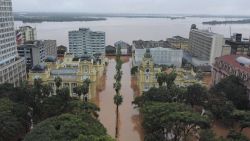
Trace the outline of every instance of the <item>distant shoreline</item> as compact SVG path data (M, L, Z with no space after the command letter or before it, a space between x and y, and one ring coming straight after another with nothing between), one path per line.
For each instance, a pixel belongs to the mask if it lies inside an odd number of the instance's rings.
M14 13L14 20L17 21L21 21L25 23L33 23L52 22L67 22L86 21L104 21L108 19L106 18L164 18L173 20L180 19L184 19L187 17L179 16L174 16L156 15L102 15L90 14L64 13Z
M214 25L229 24L250 24L250 19L244 19L242 20L235 20L221 21L215 21L217 20L204 22L201 24L208 25Z
M104 21L108 19L105 18L94 18L90 17L84 18L72 18L56 17L57 18L51 17L45 17L47 18L40 17L42 18L36 17L14 17L14 20L17 21L22 21L24 23L35 23L50 22L77 22L86 21L84 22L93 21Z

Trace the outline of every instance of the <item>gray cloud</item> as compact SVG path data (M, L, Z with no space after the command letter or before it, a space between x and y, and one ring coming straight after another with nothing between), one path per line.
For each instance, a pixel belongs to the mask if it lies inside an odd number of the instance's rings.
M13 0L14 11L21 11L44 12L77 12L100 13L156 13L173 14L177 13L182 14L213 14L242 15L250 15L250 11L249 7L250 3L250 0Z

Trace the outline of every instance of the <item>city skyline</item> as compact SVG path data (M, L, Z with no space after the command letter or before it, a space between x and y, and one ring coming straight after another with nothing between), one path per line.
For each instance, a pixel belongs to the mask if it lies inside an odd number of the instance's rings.
M193 14L224 15L250 15L250 10L248 7L250 1L246 0L230 0L224 1L208 0L204 1L196 0L183 1L179 0L175 1L165 0L125 0L127 1L121 0L109 0L105 1L93 0L70 0L72 1L64 0L60 0L60 2L57 0L52 1L48 0L13 0L13 6L14 12L69 12L92 13L124 13L153 14ZM56 7L53 5L57 5Z

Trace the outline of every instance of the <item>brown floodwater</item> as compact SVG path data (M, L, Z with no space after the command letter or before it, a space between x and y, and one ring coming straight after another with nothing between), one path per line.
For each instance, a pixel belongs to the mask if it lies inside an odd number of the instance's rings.
M134 99L134 97L138 95L138 91L135 78L131 77L130 73L131 65L131 58L127 57L121 57L124 63L122 67L123 74L121 82L122 86L121 91L123 98L123 102L119 109L119 134L118 141L143 141L143 130L142 130L140 117L138 109L134 109L132 102ZM116 116L116 108L113 99L115 92L113 88L114 76L116 72L115 68L116 62L112 56L109 60L105 75L100 79L101 83L97 92L96 99L95 97L94 102L99 106L101 110L99 113L99 119L103 125L107 128L108 134L115 138Z

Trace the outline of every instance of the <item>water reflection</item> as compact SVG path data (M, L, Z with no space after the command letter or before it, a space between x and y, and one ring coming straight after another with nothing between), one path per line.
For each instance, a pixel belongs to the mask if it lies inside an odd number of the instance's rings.
M121 93L123 96L123 102L119 109L119 141L143 141L143 132L141 126L141 122L138 110L133 108L132 102L137 94L138 96L138 91L136 87L136 82L135 78L132 78L130 74L131 62L131 58L127 57L121 57L124 63L122 68L123 76L121 82L122 84ZM92 100L101 108L99 115L100 120L107 129L109 134L113 137L115 137L116 114L116 109L115 105L113 101L113 97L115 94L113 87L115 71L115 58L109 58L109 63L106 69L106 74L100 80L100 84L98 89L96 98Z

